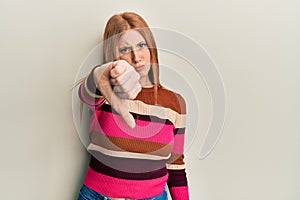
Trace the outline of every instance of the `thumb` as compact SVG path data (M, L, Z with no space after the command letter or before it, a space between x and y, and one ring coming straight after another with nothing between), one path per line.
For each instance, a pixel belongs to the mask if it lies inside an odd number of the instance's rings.
M134 128L136 126L135 121L132 115L131 113L130 115L128 101L127 99L122 99L118 97L118 96L113 93L113 97L112 100L111 105L119 114L123 120L130 128Z
M121 113L120 114L125 123L131 128L135 128L136 124L135 125L135 121L133 117L129 112L128 110L127 112Z

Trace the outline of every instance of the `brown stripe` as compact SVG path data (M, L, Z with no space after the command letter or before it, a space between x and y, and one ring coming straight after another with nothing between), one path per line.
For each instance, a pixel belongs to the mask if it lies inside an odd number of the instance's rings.
M102 163L108 166L117 170L132 173L143 173L152 171L164 168L166 167L166 160L152 160L142 159L126 158L109 156L101 153L101 152L91 150L93 151L89 151L93 157Z
M185 128L176 128L175 130L174 128L174 132L175 136L177 134L184 134L185 132Z
M92 143L96 145L100 146L109 150L118 151L125 151L137 153L146 153L152 155L162 156L166 157L167 156L171 153L173 146L174 145L168 144L164 144L155 142L139 140L127 138L122 138L110 136L107 136L100 133L94 132L93 134Z
M143 121L149 121L157 123L167 124L169 125L173 125L173 124L170 120L166 119L164 119L151 115L145 115L134 113L132 111L131 115L134 117L132 118ZM103 104L105 105L101 106L100 110L108 112L119 115L111 106L112 105L107 104Z
M173 164L175 164L180 165L185 164L183 160L184 159L184 155L182 154L175 154L173 152L169 160L168 159L168 163Z
M121 168L115 168L111 166L105 164L101 162L93 156L91 156L91 160L89 166L94 170L97 172L110 176L123 179L134 180L147 180L156 178L160 178L168 173L167 169L165 167L157 169L157 166L155 167L150 171L145 170L144 167L145 163L144 162L138 171L141 173L139 173L135 171L124 171L125 168L119 167ZM122 164L120 160L119 161L119 165L125 166L130 161L122 160ZM134 165L132 164L134 163L130 162L130 166Z
M147 104L152 105L159 105L166 108L169 108L175 111L180 114L186 114L186 106L185 101L182 96L178 94L166 89L162 87L158 87L157 102L158 103L155 103L154 98L154 90L153 88L153 92L149 92L149 90L146 92L143 91L139 93L135 100L139 100L142 101Z

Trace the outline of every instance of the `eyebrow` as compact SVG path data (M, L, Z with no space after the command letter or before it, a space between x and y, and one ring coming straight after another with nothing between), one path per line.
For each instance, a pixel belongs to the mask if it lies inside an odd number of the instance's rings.
M121 48L130 47L131 45L127 43L124 45L120 45L119 48ZM142 43L148 43L144 40L143 40L139 42L135 45L138 45Z

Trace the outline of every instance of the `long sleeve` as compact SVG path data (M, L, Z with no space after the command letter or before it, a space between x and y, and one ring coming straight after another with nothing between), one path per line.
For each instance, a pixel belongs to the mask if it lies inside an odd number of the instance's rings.
M94 71L97 66L93 68L90 73L87 77L81 84L79 87L78 94L81 101L87 105L89 109L93 110L98 108L99 107L104 103L105 99L101 94L101 93L96 86L93 74Z
M185 116L186 118L186 107L184 99L178 94L177 97L178 107L177 111L180 114L177 121L174 131L174 146L171 157L169 161L166 166L169 174L169 177L167 182L171 196L173 200L189 200L189 195L188 188L187 177L185 169L184 156L184 140L186 121Z

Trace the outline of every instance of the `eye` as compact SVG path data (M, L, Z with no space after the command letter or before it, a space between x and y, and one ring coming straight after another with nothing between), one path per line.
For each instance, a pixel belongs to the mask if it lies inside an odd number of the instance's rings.
M147 46L148 48L147 43L143 42L139 44L138 43L139 48L147 48Z
M119 51L121 54L125 54L131 51L131 48L127 47L122 47L124 48L120 48Z

